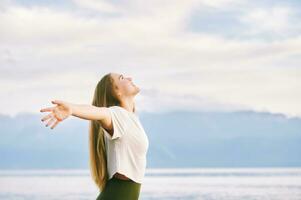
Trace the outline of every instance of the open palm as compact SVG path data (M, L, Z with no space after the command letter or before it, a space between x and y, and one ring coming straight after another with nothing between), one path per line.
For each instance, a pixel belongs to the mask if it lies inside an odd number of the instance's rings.
M57 104L56 106L52 107L44 108L39 111L42 112L51 112L40 120L43 121L41 122L48 120L46 126L46 127L51 125L51 129L53 129L59 123L70 116L72 114L72 110L70 104L66 102L58 100L56 100L52 101L53 104Z

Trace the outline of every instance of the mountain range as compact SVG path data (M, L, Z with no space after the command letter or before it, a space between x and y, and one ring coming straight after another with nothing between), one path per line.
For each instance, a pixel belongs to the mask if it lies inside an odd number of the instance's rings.
M151 168L178 167L296 167L301 166L301 117L289 118L282 114L275 114L266 112L244 111L227 112L177 111L158 113L143 112L139 113L140 120L149 138L149 149L147 155L147 167ZM13 117L0 114L0 169L32 169L79 168L85 169L89 167L88 136L88 121L74 117L68 118L52 130L40 121L44 114L28 113L21 113Z

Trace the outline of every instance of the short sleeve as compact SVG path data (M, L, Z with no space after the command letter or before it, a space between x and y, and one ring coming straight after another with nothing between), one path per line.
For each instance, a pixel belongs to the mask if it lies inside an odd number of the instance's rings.
M127 114L121 107L117 106L112 106L107 108L109 109L111 115L113 130L113 136L112 136L102 127L103 130L110 140L113 140L121 137L125 134L127 129L128 123L127 124L128 116Z

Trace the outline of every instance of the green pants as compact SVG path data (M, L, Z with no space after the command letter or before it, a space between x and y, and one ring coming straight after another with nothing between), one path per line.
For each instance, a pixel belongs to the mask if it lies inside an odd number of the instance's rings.
M103 190L98 196L96 200L138 200L140 192L141 184L133 181L131 180L123 180L113 177L107 181L106 187Z

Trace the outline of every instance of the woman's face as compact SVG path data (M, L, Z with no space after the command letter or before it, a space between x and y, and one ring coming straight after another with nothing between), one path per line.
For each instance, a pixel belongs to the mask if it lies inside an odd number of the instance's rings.
M141 89L134 84L133 85L132 78L128 77L126 77L122 74L115 73L111 73L111 77L113 78L115 86L119 87L117 89L115 88L116 93L120 95L119 97L123 97L134 96L138 93L139 93L140 90Z

